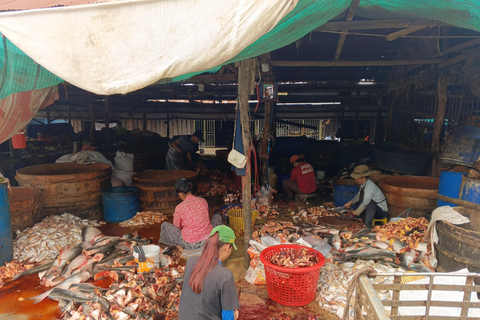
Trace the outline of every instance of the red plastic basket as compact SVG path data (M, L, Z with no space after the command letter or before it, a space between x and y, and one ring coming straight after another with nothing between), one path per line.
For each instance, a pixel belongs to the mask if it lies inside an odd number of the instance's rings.
M316 295L319 276L321 267L325 264L325 259L322 254L315 250L307 247L297 245L286 244L268 247L260 253L260 260L264 265L267 289L267 293L272 300L280 304L288 306L303 306L308 304L314 300ZM289 268L277 266L269 262L273 254L288 250L286 249L296 249L305 248L317 255L319 263L311 267Z

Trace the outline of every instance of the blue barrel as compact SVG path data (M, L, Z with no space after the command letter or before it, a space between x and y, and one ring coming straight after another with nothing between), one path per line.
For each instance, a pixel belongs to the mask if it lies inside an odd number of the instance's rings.
M480 180L478 179L471 179L466 177L466 173L462 177L462 181L461 183L459 196L461 200L465 200L473 203L480 204Z
M339 207L344 206L348 202L354 198L359 191L359 187L358 183L354 180L350 179L338 179L334 181L333 190L334 206Z
M453 165L457 165L471 167L480 158L480 128L476 127L460 126L451 131L446 138L444 150L441 156L442 163Z
M135 216L140 209L139 204L139 195L137 187L126 186L128 187L121 186L123 187L113 187L103 192L102 193L103 213L103 217L106 222L117 223L130 219Z
M462 177L466 172L442 171L440 175L438 193L441 195L456 199L459 199L460 188L462 181ZM438 199L437 204L438 207L443 206L447 206L456 207L457 205Z
M283 193L283 180L285 179L289 179L291 175L291 173L287 173L289 174L282 174L278 175L278 191L279 193Z
M2 266L7 262L13 261L13 242L11 222L9 201L7 185L4 183L0 183L0 266Z

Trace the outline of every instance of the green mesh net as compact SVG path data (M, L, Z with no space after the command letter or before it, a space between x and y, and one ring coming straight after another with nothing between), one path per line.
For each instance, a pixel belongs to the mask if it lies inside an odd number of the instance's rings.
M0 70L1 74L0 85L0 100L14 93L33 90L40 89L56 85L64 81L63 80L45 69L25 54L7 39L2 34L2 41L0 41Z
M253 57L272 51L292 43L343 12L350 6L351 0L300 0L295 9L282 19L276 27L245 49L232 59L223 64L227 64ZM380 0L361 0L359 10L365 12L389 12L388 16L419 17L441 21L459 27L480 31L480 0ZM0 83L0 98L4 98L12 93L37 89L55 85L63 81L37 64L7 40L5 52L4 40L0 48L0 70L1 74ZM185 80L195 75L206 72L214 73L218 71L221 66L207 70L187 74L171 79L165 79L159 82L176 82Z

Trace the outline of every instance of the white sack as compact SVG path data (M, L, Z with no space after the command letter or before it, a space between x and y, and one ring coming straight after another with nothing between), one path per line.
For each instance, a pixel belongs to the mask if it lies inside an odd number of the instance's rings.
M114 169L113 176L120 179L124 182L125 186L132 186L133 181L132 180L132 175L136 173L132 171L121 170L119 169Z
M13 43L26 54L49 71L73 85L100 95L123 94L143 88L160 80L209 69L220 65L232 58L269 31L288 13L293 9L299 0L172 0L131 0L85 5L0 13L0 31Z
M134 154L117 151L114 160L114 167L117 169L127 171L133 171L134 165Z

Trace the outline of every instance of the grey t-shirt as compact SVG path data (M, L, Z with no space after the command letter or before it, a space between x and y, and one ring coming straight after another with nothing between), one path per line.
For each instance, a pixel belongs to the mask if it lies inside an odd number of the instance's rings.
M192 154L196 152L198 149L198 144L192 142L191 140L191 136L189 135L183 135L178 138L179 142L179 147L185 155L188 152L192 153Z
M222 310L234 310L240 307L232 272L218 263L210 273L206 276L202 292L199 294L194 293L188 284L192 272L200 257L193 257L188 260L186 267L185 275L179 307L179 320L222 320Z

